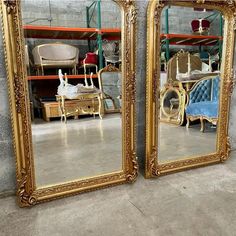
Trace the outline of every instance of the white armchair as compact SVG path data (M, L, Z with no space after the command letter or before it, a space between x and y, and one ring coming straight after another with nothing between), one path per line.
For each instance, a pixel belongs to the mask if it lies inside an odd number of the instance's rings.
M41 74L44 75L44 68L72 68L73 72L73 74L76 74L76 70L79 56L79 49L73 46L67 44L57 43L51 43L47 44L44 44L36 46L32 51L33 56L34 60L34 64L37 69L37 71L38 75L41 69Z

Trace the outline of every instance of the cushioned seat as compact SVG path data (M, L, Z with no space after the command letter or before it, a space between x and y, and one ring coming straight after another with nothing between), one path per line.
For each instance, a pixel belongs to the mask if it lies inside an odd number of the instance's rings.
M50 60L44 60L44 64L48 65L47 66L47 67L51 66L55 67L55 64L57 67L64 66L71 66L71 62L69 61L64 61Z
M199 102L190 104L186 109L186 115L196 116L200 116L212 118L217 118L218 116L218 102L214 101L213 102L209 101L204 101L206 102Z

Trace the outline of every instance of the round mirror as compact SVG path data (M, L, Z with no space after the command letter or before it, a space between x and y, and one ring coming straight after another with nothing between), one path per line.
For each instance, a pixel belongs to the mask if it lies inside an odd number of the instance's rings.
M161 103L161 108L164 115L169 118L174 117L178 114L180 107L180 94L177 90L172 88L172 89L167 89L163 95Z

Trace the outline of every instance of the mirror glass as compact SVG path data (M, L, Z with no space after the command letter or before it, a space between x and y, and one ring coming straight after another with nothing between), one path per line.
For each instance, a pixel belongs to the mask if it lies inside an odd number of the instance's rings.
M28 90L31 116L34 162L37 188L108 174L122 170L122 131L121 102L122 94L121 90L122 74L121 10L117 3L110 1L49 0L22 0L21 4L25 42L25 61L27 68ZM99 78L98 71L111 65L120 72L114 72L105 73Z
M162 14L161 34L160 38L161 46L161 55L160 95L157 100L160 105L159 113L158 140L159 143L158 156L160 163L176 160L202 156L216 152L217 136L217 124L219 113L220 77L223 37L223 27L224 23L223 18L220 12L213 10L189 8L190 7L168 6L163 9Z

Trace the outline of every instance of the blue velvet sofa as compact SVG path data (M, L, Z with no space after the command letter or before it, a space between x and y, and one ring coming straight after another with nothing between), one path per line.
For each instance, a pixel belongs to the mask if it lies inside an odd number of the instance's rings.
M210 76L202 79L194 85L192 89L189 91L188 96L188 100L187 105L185 109L186 113L187 124L187 128L189 127L190 121L198 120L199 119L201 123L201 131L204 132L205 126L205 122L206 120L216 125L217 124L218 116L219 102L220 80L219 76Z

